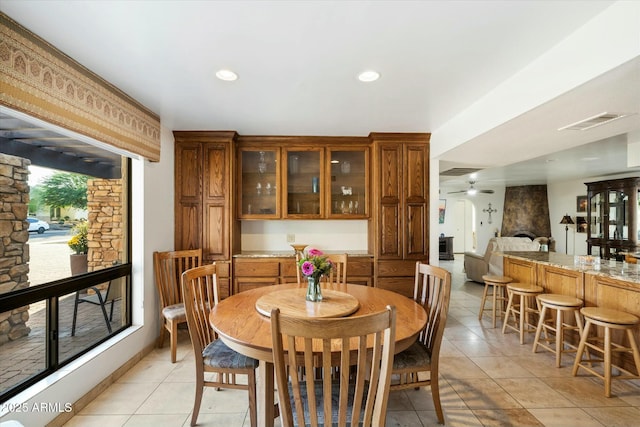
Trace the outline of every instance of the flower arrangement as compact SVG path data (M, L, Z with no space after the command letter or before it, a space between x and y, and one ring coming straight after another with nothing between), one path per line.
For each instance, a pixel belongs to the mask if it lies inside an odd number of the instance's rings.
M303 275L307 277L312 277L318 279L323 275L327 274L333 267L332 263L320 250L313 248L309 248L306 253L299 261L299 266Z
M83 222L73 227L74 234L68 242L68 246L77 254L86 254L88 251L88 222Z

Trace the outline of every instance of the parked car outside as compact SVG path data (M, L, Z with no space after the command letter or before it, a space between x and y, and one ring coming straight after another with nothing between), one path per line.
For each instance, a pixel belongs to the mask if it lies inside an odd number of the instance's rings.
M29 226L28 231L31 232L38 232L36 233L41 234L43 233L50 228L49 224L45 221L43 221L33 217L26 218L29 223Z

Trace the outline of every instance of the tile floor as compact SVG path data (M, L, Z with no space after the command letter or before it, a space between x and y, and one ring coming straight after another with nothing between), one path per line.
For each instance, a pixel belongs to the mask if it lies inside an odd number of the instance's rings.
M527 344L521 346L515 333L502 334L500 327L492 330L490 320L478 321L477 315L483 285L466 281L462 268L462 257L457 255L455 261L440 262L442 266L452 272L453 286L450 309L441 356L441 396L447 426L546 426L551 427L640 426L640 380L613 382L613 398L604 398L602 381L583 375L572 378L569 358L563 360L563 368L555 368L553 355L539 352L534 355L531 350L532 335L527 337ZM170 364L168 347L152 352L67 423L66 427L115 426L189 426L194 393L194 376L193 357L187 331L183 330L180 337L177 364ZM198 425L216 427L249 426L247 394L243 391L205 389ZM429 391L422 390L391 393L386 426L436 426L437 421Z

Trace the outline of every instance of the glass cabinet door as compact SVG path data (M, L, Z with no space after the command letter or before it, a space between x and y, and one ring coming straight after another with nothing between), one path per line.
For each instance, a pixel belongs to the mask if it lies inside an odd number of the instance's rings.
M243 148L240 152L240 178L241 184L239 209L241 218L276 218L280 217L279 204L279 166L278 162L279 154L279 148L265 149Z
M324 148L313 149L293 148L286 150L286 174L283 181L286 186L285 217L292 218L320 218L324 210L324 201L321 195L323 191L324 174L321 166L324 160Z
M329 181L327 185L330 189L328 196L329 217L344 217L348 218L359 217L366 217L368 204L367 196L368 168L368 149L363 147L354 150L334 149L329 149Z
M629 196L622 191L612 190L609 191L608 210L608 238L615 240L629 240L629 228L627 211L629 200Z
M604 208L604 192L597 192L589 199L590 207L590 219L589 217L590 237L593 238L604 238L604 230L602 222L603 218Z

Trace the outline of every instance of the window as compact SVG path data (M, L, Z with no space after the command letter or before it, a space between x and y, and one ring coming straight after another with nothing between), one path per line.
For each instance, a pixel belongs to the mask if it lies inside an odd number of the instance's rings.
M41 152L44 144L20 147L18 157L11 147L22 143L4 142L0 151L0 176L7 185L0 186L5 212L12 212L0 218L0 232L5 243L0 249L0 401L4 401L52 372L62 367L131 324L130 287L130 223L129 159L94 146L69 140L59 151ZM47 172L38 182L29 182L30 171L32 175ZM46 169L39 168L38 164L46 164Z

